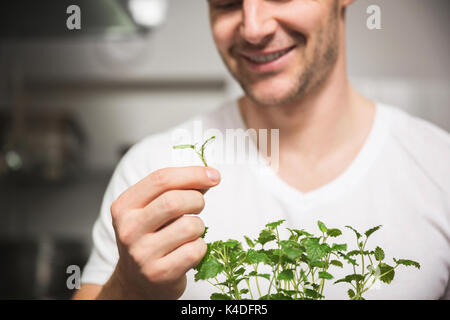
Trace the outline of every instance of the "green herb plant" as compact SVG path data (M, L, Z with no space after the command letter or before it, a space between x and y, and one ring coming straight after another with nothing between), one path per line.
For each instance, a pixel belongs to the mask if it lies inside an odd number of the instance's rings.
M334 241L343 233L339 229L329 228L322 222L318 220L319 235L315 235L304 230L287 228L288 236L285 240L281 238L279 228L286 220L279 220L265 225L256 238L244 237L248 249L246 251L241 242L231 239L224 241L216 241L207 244L207 251L203 259L196 267L195 281L205 280L219 291L209 297L214 300L310 300L325 299L325 285L335 278L332 274L334 268L344 268L344 263L352 265L353 273L335 281L331 284L345 283L349 286L347 293L351 300L364 300L363 295L379 280L389 285L394 278L396 269L400 266L413 266L420 269L420 263L410 260L393 258L394 266L386 264L384 250L378 246L373 250L367 250L367 241L372 234L382 227L377 226L366 231L363 235L351 226L345 226L356 234L356 249L348 251L347 244ZM206 167L207 165L204 155L205 145L216 137L212 136L203 143L200 150L196 150L195 145L182 145L174 146L175 149L194 149ZM260 281L267 281L267 290L263 292ZM205 237L208 227L202 236Z
M205 148L208 142L209 142L215 139L217 137L213 136L212 136L205 141L197 151L196 145L199 143L193 144L195 145L189 144L185 144L177 145L173 146L173 149L191 149L195 151L200 158L206 168L208 165L205 158Z

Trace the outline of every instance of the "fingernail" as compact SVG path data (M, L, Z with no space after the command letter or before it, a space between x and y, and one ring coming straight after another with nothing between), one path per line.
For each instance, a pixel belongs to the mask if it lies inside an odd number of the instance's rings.
M210 168L207 168L206 173L207 171L207 175L210 180L215 183L219 181L220 177L220 175L218 171L214 169Z

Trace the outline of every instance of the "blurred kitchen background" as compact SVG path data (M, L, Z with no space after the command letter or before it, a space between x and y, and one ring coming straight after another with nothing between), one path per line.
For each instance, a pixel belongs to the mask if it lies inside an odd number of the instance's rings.
M36 1L14 0L0 4L0 298L67 299L74 293L66 287L66 267L73 264L83 266L88 256L91 244L91 228L98 214L103 194L113 169L127 148L146 136L179 123L193 115L214 109L241 93L239 86L230 78L217 53L210 35L207 0L42 0ZM448 26L450 19L450 2L446 0L357 0L348 11L348 50L349 72L355 86L372 99L395 105L450 131L450 32ZM82 30L68 31L66 25L68 4L79 4ZM382 30L369 30L366 26L367 8L374 4L381 7Z

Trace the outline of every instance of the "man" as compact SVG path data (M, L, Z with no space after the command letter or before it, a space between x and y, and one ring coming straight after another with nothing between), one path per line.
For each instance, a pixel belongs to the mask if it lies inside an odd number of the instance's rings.
M83 285L74 298L123 299L207 299L214 290L207 283L193 282L192 268L198 264L206 252L205 241L201 238L205 225L209 226L207 240L242 239L243 234L255 236L265 223L285 218L288 225L313 230L318 219L333 227L355 226L363 231L377 225L384 225L370 240L386 249L388 257L409 258L421 262L422 270L400 270L391 285L380 284L367 292L366 298L380 299L429 299L450 298L450 168L450 139L448 134L430 124L390 107L369 101L356 92L349 83L346 71L345 36L345 10L354 0L300 0L278 1L254 0L209 0L211 28L221 58L246 94L238 100L197 119L223 133L226 129L279 129L279 166L269 174L259 174L244 165L217 165L216 169L197 166L173 166L170 147L173 143L170 130L148 137L133 147L118 165L105 194L100 216L94 227L94 248L83 274ZM326 289L326 298L347 299L345 286L334 285ZM349 244L355 242L351 234L344 234L344 239ZM177 127L190 130L192 119ZM347 266L339 271L344 275L351 272Z

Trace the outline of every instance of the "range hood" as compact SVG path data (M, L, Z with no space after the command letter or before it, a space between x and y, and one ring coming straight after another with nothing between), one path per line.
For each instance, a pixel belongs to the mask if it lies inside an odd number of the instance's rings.
M124 36L148 32L162 22L167 6L166 0L37 0L2 0L0 6L0 39L7 39L18 40L32 38L42 38L92 36ZM81 30L68 30L67 21L71 15L66 9L73 5L79 6L80 12Z

